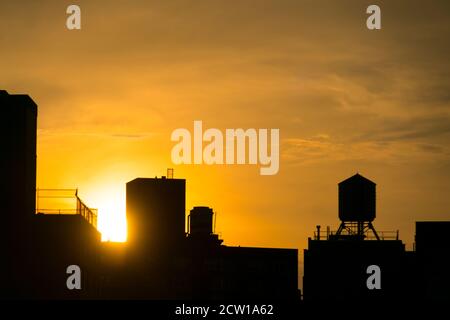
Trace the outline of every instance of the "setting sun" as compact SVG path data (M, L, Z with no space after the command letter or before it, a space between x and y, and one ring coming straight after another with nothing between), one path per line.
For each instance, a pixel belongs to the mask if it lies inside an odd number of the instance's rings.
M127 229L125 213L125 206L120 205L112 203L108 203L99 207L99 212L98 229L102 235L102 241L125 242L127 238Z
M121 242L125 242L127 239L127 227L125 209L125 194L118 191L116 192L106 193L102 194L92 201L92 204L98 207L98 229L102 235L102 241Z

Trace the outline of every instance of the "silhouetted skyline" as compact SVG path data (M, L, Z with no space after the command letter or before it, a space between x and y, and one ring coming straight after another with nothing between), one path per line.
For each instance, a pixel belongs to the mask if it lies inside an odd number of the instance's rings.
M414 220L445 220L449 219L450 189L448 91L449 1L377 1L383 12L382 31L368 31L365 24L367 3L360 1L301 1L281 0L231 3L226 1L105 1L81 2L83 30L69 31L65 27L66 4L46 0L37 5L30 1L6 1L0 11L0 33L7 45L3 46L0 59L1 87L12 93L27 93L39 104L37 186L41 188L79 188L81 198L99 210L99 226L106 238L124 239L125 183L137 177L153 177L155 173L164 174L166 167L175 167L175 176L188 180L187 208L204 203L213 203L221 222L217 229L229 245L248 244L252 246L307 247L307 238L318 223L324 225L336 220L336 182L359 172L378 183L380 216L376 221L380 229L398 228L409 250L414 240ZM280 128L280 172L274 177L260 177L256 167L224 166L173 166L170 157L170 134L173 129L190 127L195 119L215 128ZM252 193L261 195L259 204L253 201ZM280 217L274 228L272 216ZM265 236L270 228L271 240Z
M95 210L88 208L75 191L76 212L37 208L36 200L40 200L36 184L36 136L37 106L28 95L12 95L0 90L2 121L1 148L6 152L3 158L1 199L2 207L0 243L3 252L0 273L6 277L0 289L0 299L71 299L222 300L239 299L283 301L298 304L302 299L302 291L298 289L299 263L298 249L261 248L226 246L215 230L213 208L195 205L186 219L186 180L173 178L173 170L168 170L168 175L160 178L137 178L126 183L126 205L128 232L128 242L114 244L101 241ZM416 222L416 251L407 251L397 232L395 237L376 230L373 224L376 217L376 184L358 173L338 184L339 214L341 225L337 231L327 230L323 239L319 224L314 239L308 238L308 247L304 252L304 276L303 297L305 302L332 301L352 302L359 301L394 301L400 299L423 302L450 300L447 288L450 278L446 272L450 266L450 242L446 236L450 230L450 222ZM374 270L375 284L370 284L367 278L370 270Z

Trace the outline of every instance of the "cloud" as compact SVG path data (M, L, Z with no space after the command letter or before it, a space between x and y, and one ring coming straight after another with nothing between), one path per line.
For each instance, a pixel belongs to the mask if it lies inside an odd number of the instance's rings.
M129 139L145 139L153 137L159 134L150 132L126 133L102 132L94 132L72 131L50 130L42 129L38 129L38 138L57 138L59 139L65 136L68 137L83 137L106 138Z
M418 148L426 152L437 153L443 153L445 149L443 146L428 144L417 144Z
M358 137L356 140L368 141L383 141L387 142L398 141L408 141L431 140L442 138L446 141L449 141L450 137L450 116L444 114L442 115L425 115L420 117L416 117L404 119L384 119L382 123L377 127Z

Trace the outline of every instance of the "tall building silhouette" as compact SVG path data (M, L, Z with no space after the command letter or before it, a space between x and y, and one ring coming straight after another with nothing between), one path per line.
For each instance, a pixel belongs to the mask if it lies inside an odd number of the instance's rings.
M27 95L11 95L1 89L0 94L0 127L1 155L0 159L1 181L0 197L2 206L0 214L1 231L0 236L0 246L2 254L0 266L0 273L3 279L2 285L5 289L1 291L0 296L22 297L21 289L29 285L23 275L28 267L26 263L31 226L35 208L36 168L36 142L37 104Z
M46 214L42 212L36 215L36 154L37 104L28 95L11 95L4 91L0 91L1 120L0 124L1 132L0 137L2 154L1 159L1 174L2 180L0 193L2 206L0 223L2 227L0 234L1 257L0 272L4 278L1 288L0 297L8 299L23 298L86 298L93 297L98 287L96 283L96 259L100 242L100 233L81 214ZM66 286L66 268L73 264L79 265L85 272L81 291L69 291Z
M160 299L172 299L180 297L181 293L179 288L182 271L182 261L181 257L185 236L185 179L168 179L164 176L160 178L138 178L126 183L126 208L128 232L127 249L127 268L120 271L122 278L127 278L126 272L133 278L126 281L135 284L131 288L124 288L127 293L126 297Z
M126 184L126 207L128 231L128 240L130 248L139 252L139 254L144 254L151 258L153 254L160 255L164 255L168 249L176 249L185 237L185 189L186 181L183 179L168 179L164 176L161 178L138 178L131 181Z

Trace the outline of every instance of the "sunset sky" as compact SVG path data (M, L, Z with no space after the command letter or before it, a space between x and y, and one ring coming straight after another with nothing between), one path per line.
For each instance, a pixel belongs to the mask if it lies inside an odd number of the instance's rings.
M366 28L366 8L372 1L229 1L0 1L0 87L12 94L27 93L38 103L37 186L41 188L79 188L80 197L89 205L100 209L99 226L106 239L121 240L125 229L125 183L137 177L165 176L166 168L174 167L176 178L187 178L187 212L195 205L211 206L217 213L217 230L228 245L304 248L318 224L337 229L337 183L357 172L377 183L377 218L373 223L377 230L400 230L400 238L412 249L415 220L450 220L450 40L449 1L376 1L382 12L382 30L372 32ZM260 176L258 165L173 165L170 155L174 142L170 141L171 132L178 128L193 129L193 120L202 120L204 128L280 128L280 170L276 176ZM74 3L81 7L82 30L66 30L66 7Z

